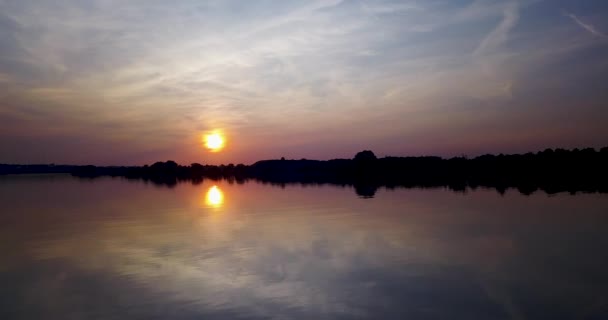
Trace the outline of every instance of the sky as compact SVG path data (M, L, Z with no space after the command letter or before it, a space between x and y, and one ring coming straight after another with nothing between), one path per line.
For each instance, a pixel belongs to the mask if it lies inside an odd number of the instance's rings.
M502 1L426 0L323 0L257 0L0 0L0 163L48 163L114 165L146 164L169 159L182 163L252 163L257 160L283 157L317 159L352 158L356 152L369 148L379 156L443 155L448 156L529 152L547 148L608 147L608 4L605 0L506 0ZM203 148L202 134L221 131L228 141L224 151L213 153Z

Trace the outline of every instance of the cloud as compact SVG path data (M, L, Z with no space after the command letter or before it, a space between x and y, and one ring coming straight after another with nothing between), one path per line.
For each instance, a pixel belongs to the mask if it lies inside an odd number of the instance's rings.
M235 134L243 154L263 149L255 141L277 139L266 150L305 144L317 145L321 140L346 146L349 139L364 144L382 141L382 137L410 134L412 130L427 130L441 118L437 110L450 111L451 106L467 104L471 98L495 102L516 96L527 80L540 79L535 70L560 59L577 60L576 53L597 43L594 39L573 39L564 35L548 17L528 29L530 16L523 13L533 5L550 6L537 0L501 1L405 1L389 0L367 1L202 1L186 0L177 2L155 1L110 2L98 0L85 3L70 1L0 1L0 103L0 112L19 114L24 105L66 122L61 128L72 128L73 134L99 140L116 135L117 144L130 139L141 149L157 147L160 151L175 144L165 137L189 137L194 142L201 130L218 127ZM43 135L49 124L32 118L29 127L20 129L31 135ZM330 140L318 135L331 130L336 132ZM566 78L557 76L554 81L566 85ZM0 140L0 146L12 138L5 134ZM394 126L383 125L387 120L398 119ZM269 156L252 154L251 159ZM357 149L345 151L350 157Z
M584 29L593 35L599 37L604 38L608 38L608 35L605 34L596 29L593 25L588 24L582 21L575 15L571 13L565 12L564 11L564 15L570 18L577 24Z
M508 40L509 33L516 25L519 19L518 2L510 2L504 7L502 20L495 29L486 36L475 50L473 55L480 55L497 49Z

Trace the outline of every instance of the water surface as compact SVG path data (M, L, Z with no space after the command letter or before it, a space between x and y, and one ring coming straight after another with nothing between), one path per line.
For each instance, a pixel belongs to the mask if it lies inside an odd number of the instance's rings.
M489 189L458 193L442 189L380 189L372 199L359 199L352 188L333 186L275 186L252 183L240 184L207 180L197 185L186 183L171 188L113 178L82 180L65 175L0 177L0 319L442 319L604 319L608 318L608 195L593 194L522 195L512 190L503 195Z

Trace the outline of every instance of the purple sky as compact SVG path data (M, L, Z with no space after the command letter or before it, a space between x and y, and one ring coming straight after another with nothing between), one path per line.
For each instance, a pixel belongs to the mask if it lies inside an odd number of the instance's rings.
M549 148L600 147L608 144L608 3L604 1L525 0L513 1L338 1L256 1L234 0L220 1L0 0L0 163L142 164L171 159L183 163L248 163L267 158L349 158L362 149L371 149L378 155L443 155L526 152ZM223 152L211 153L203 149L202 134L217 130L224 132L228 142Z

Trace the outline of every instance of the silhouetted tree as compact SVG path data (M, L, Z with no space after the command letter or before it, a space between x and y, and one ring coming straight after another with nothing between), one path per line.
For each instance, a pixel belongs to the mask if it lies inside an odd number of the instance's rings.
M355 156L353 160L355 164L357 171L361 173L365 172L369 172L370 169L374 168L374 164L377 162L377 158L373 152L369 150L363 150L365 151L358 152Z
M447 159L436 157L386 157L378 159L372 151L366 150L357 153L353 159L335 159L327 161L307 160L269 160L259 161L250 166L233 164L216 166L193 163L189 166L180 166L174 161L159 162L141 167L107 167L51 165L16 165L0 164L0 174L49 173L69 173L79 177L93 178L101 176L120 176L129 179L141 179L165 186L172 186L186 179L199 184L204 176L214 179L226 178L241 183L249 179L272 183L329 183L341 185L356 185L360 196L373 196L368 186L403 187L447 187L453 190L464 191L481 187L492 187L502 193L512 187L525 194L530 194L540 189L550 194L560 192L608 192L608 146L599 150L588 148L567 150L563 149L547 149L534 153L503 155L484 155L473 158L458 157Z
M372 162L376 160L377 160L377 158L373 152L369 150L363 150L365 151L358 152L355 156L353 160L357 162Z
M165 162L165 167L170 170L174 170L178 168L178 164L175 161L169 160Z

